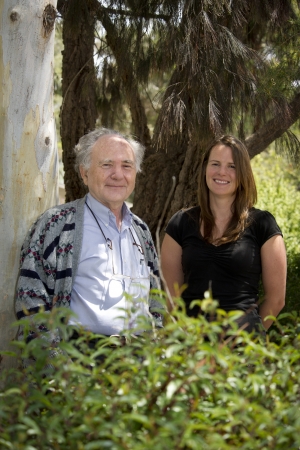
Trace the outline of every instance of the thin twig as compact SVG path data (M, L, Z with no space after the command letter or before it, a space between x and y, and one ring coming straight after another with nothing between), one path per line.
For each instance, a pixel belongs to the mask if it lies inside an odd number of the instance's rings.
M71 81L68 86L65 94L62 101L61 110L60 114L62 114L62 113L64 106L65 100L71 86L75 80L82 71L87 65L94 57L99 52L96 52L92 57L88 59L88 60L75 75Z
M162 281L165 288L165 292L166 292L168 300L169 301L172 308L176 307L175 306L171 295L166 282L165 281L161 268L161 263L160 242L160 237L159 239L160 230L167 208L169 204L175 188L176 184L176 177L172 175L172 185L165 203L164 208L158 223L156 231L156 245L158 257L158 265L161 278Z

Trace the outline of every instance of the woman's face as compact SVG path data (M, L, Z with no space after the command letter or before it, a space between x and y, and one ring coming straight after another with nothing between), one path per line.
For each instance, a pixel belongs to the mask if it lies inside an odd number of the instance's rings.
M206 169L206 182L211 195L223 197L235 197L237 186L236 171L231 148L223 144L218 144L211 149Z

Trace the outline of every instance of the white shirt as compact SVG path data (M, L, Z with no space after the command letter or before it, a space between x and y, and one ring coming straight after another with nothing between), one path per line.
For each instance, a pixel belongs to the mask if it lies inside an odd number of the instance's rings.
M121 230L118 229L115 216L109 209L88 194L87 202L97 219L106 238L110 239L112 243L112 251L109 247L94 217L86 205L84 213L84 226L82 248L77 272L71 295L70 309L76 314L77 318L71 319L70 324L78 324L95 333L107 335L118 334L125 329L133 329L137 324L137 317L141 315L147 315L148 309L148 298L150 283L149 279L150 271L145 262L144 255L140 253L134 242L131 231L137 244L141 244L132 226L132 216L127 206L123 205L123 216Z

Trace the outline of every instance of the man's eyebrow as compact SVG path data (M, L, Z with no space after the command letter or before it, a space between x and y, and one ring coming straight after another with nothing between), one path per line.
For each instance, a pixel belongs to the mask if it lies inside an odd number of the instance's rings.
M104 160L99 160L100 165L102 163L113 163L114 161L110 159L102 159ZM134 165L134 161L132 160L124 160L121 162Z

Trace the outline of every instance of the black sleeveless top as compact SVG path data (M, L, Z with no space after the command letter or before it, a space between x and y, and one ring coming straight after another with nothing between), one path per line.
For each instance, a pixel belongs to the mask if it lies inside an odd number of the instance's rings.
M210 282L214 299L219 300L219 307L225 311L236 310L246 311L254 307L258 299L259 284L262 270L260 251L263 244L274 235L282 235L281 231L274 218L268 211L262 211L253 207L250 212L251 224L241 235L237 241L215 246L204 241L199 230L200 207L195 207L188 210L181 210L172 217L166 228L166 232L182 247L182 265L184 276L184 282L187 286L182 295L187 307L187 314L194 317L199 313L199 308L188 309L191 301L197 299L202 300Z

